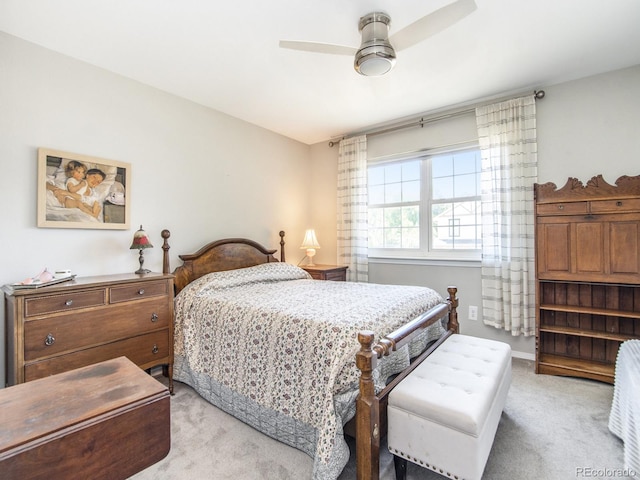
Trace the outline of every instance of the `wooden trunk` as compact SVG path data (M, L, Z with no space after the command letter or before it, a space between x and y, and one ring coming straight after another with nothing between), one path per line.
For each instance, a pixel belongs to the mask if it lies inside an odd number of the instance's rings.
M115 480L125 479L164 458L170 450L170 396L167 388L123 356L85 367L10 387L0 390L0 475L5 480L76 478Z

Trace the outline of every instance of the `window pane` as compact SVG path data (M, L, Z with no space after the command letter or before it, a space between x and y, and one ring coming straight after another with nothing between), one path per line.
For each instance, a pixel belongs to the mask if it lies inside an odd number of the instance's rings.
M449 176L453 175L453 166L452 157L449 155L443 155L431 158L432 168L432 177L435 178L440 177Z
M467 174L476 172L476 154L475 150L470 152L463 152L457 153L454 157L454 171L455 175Z
M385 203L400 203L402 200L402 188L400 183L396 183L392 184L387 184L385 187Z
M432 198L434 199L453 198L453 177L449 176L448 177L434 178L432 184Z
M387 165L383 168L385 168L385 183L400 182L402 179L401 173L402 171L402 164L397 164Z
M433 243L435 249L474 249L478 248L479 242L479 220L478 216L479 208L479 202L462 202L446 204L446 208L442 208L442 204L438 209L438 215L436 215L434 208L433 225Z
M384 203L384 192L385 190L384 185L378 185L372 186L370 185L368 189L368 200L369 204L380 204Z
M397 207L393 208L384 208L384 224L385 228L396 227L400 227L402 224L402 207Z
M374 185L380 185L384 183L384 168L385 167L381 166L376 167L368 167L368 182L369 186Z
M368 223L369 227L374 228L383 228L383 208L370 208L368 211Z
M408 206L402 208L402 227L415 226L419 226L419 206Z
M384 244L385 248L401 248L401 229L399 228L384 229Z
M420 161L414 161L410 162L402 163L402 181L419 180L420 178Z
M369 248L384 248L384 230L381 228L372 228L370 227L368 231L368 244Z
M417 249L420 245L420 241L419 228L402 228L402 247L408 249Z
M402 182L402 202L414 202L420 200L420 181L412 181L408 182Z
M458 175L454 176L454 197L467 197L476 196L477 194L476 190L477 186L477 177L475 173L470 174Z

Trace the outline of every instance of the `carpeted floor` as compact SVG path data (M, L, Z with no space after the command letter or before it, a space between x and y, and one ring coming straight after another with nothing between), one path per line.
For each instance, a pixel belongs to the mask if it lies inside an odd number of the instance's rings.
M544 480L631 478L623 475L622 442L608 431L608 419L613 393L613 386L589 380L534 374L533 362L514 358L512 383L483 479L492 480ZM202 480L207 479L276 480L311 479L312 461L306 454L269 438L205 402L188 386L177 382L171 406L172 424L172 449L166 458L132 478L139 480L166 479ZM446 478L409 463L407 480L440 480ZM381 459L381 480L395 480L393 461L384 444ZM355 480L355 464L354 454L338 480Z

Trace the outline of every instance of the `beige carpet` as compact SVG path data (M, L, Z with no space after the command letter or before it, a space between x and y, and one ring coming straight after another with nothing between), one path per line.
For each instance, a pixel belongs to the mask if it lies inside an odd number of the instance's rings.
M635 478L622 475L622 443L608 431L608 418L613 392L613 386L594 381L534 374L532 361L513 359L513 381L483 478L487 480L547 480L623 478ZM202 400L190 387L177 382L172 400L172 450L166 458L132 478L139 480L166 479L205 479L269 479L278 480L311 479L312 461L306 454L273 440L238 421ZM409 463L408 480L440 480L446 478ZM383 450L380 479L395 480L391 454ZM340 480L355 479L354 455L342 473Z

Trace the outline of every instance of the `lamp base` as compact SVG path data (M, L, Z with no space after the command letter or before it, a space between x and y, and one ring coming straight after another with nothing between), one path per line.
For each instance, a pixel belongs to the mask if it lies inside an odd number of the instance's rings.
M139 249L139 262L140 268L134 273L137 274L141 274L150 273L151 271L147 269L143 268L144 259L143 254L144 249Z
M313 256L315 256L316 252L314 248L308 248L306 251L306 253L308 260L307 266L316 266L313 262Z

